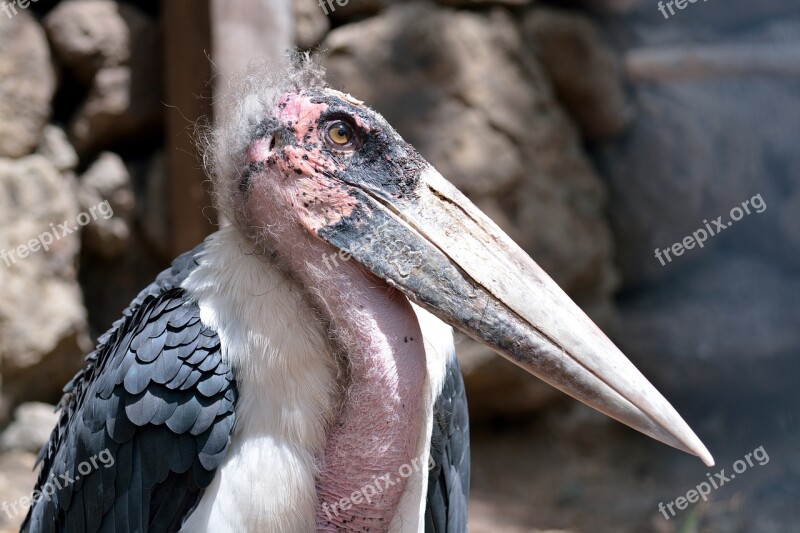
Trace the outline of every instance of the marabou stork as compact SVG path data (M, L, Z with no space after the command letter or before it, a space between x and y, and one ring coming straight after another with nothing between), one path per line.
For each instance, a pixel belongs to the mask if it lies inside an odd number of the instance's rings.
M353 97L326 87L319 69L304 60L277 74L247 77L228 112L220 116L208 150L217 206L232 223L180 257L132 302L65 389L59 423L40 455L41 473L23 532L156 532L465 531L470 467L466 398L454 348L451 325L481 341L532 374L598 410L654 438L713 463L709 452L667 401L537 265L394 131L384 118ZM86 466L102 452L113 458L113 464Z

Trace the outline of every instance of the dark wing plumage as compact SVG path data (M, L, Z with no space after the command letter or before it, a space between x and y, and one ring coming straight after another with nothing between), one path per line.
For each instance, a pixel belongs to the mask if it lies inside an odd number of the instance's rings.
M39 456L41 470L34 495L41 494L32 506L21 529L27 532L174 532L197 503L204 489L209 485L226 452L234 424L235 378L222 358L218 335L201 324L197 302L191 301L179 285L197 265L196 258L202 246L178 258L151 286L141 292L108 333L99 338L97 349L88 355L85 366L64 389L59 422Z
M458 361L454 357L448 362L444 386L434 408L434 417L431 444L431 457L433 465L429 473L425 518L425 533L463 533L467 531L467 503L469 492L470 468L469 422L466 395Z

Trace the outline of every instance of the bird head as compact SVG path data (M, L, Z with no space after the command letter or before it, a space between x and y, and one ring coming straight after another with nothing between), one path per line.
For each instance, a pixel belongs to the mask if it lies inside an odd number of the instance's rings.
M287 253L305 239L325 243L433 314L487 346L525 370L584 403L660 441L700 457L708 465L714 465L710 453L675 410L622 353L538 265L497 226L400 137L381 115L350 95L325 87L317 68L307 62L276 75L247 80L211 140L212 173L220 207L231 220L273 254Z

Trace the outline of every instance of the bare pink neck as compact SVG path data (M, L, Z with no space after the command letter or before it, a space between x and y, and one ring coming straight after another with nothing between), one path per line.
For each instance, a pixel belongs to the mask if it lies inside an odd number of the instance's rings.
M367 273L355 262L332 258L333 249L318 241L301 250L293 249L291 268L308 290L313 303L328 321L332 337L347 361L347 383L340 411L330 427L316 482L318 498L317 531L388 531L407 484L408 471L424 471L415 455L419 434L424 428L422 413L426 368L425 353L419 324L408 300L381 280Z

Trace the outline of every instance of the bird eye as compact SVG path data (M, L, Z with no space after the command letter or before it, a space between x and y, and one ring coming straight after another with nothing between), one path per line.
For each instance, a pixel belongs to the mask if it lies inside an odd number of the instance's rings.
M346 122L341 120L337 120L329 124L327 128L327 138L335 148L339 149L351 147L354 143L356 137L352 126Z

